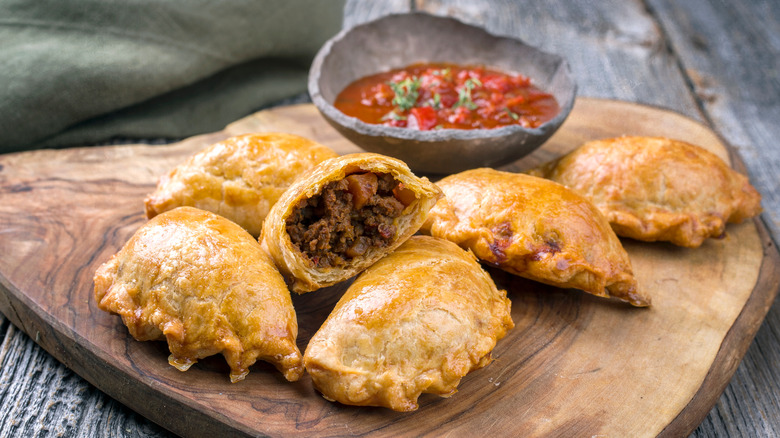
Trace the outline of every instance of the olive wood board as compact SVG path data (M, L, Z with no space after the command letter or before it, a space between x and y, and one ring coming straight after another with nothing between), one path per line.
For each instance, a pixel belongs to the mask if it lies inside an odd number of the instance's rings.
M313 388L309 376L290 384L270 364L256 363L245 380L231 385L226 364L220 355L203 360L184 373L168 365L166 343L134 341L118 317L98 310L93 299L93 272L125 243L144 222L143 198L154 188L157 178L193 153L225 137L247 132L286 131L318 140L343 154L360 151L332 129L310 103L262 111L232 124L222 131L163 146L131 145L33 151L0 156L0 311L48 352L98 388L148 418L182 436L229 435L312 436L418 436L422 435L481 436L678 436L688 434L702 421L727 385L779 290L778 254L760 218L728 226L726 235L693 249L623 240L640 283L653 298L653 307L640 309L573 290L561 290L488 269L499 286L508 290L515 327L495 347L493 363L466 376L450 399L424 393L418 411L400 414L383 408L346 406L324 400ZM562 128L537 152L503 169L518 172L567 152L587 140L624 135L661 135L696 143L729 160L733 152L707 126L667 110L618 101L580 98ZM301 352L347 286L343 284L293 298L299 325L298 342Z

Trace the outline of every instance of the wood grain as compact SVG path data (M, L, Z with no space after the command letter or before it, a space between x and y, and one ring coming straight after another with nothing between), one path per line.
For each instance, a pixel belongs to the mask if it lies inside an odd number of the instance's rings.
M206 359L184 374L167 365L165 344L133 341L117 317L98 311L92 301L92 273L144 223L142 199L162 173L196 151L228 135L281 129L314 138L343 153L357 150L328 126L310 104L267 110L228 126L225 131L166 146L125 146L30 152L0 157L0 193L7 202L0 206L0 253L13 255L0 260L1 309L10 319L59 360L106 393L180 435L229 434L309 435L314 434L485 434L539 436L552 434L574 435L602 433L617 436L654 436L663 431L690 433L717 399L777 292L777 253L756 221L730 227L725 239L709 241L697 250L626 241L639 280L653 296L654 306L650 310L634 309L573 291L558 290L492 270L495 280L510 292L516 328L495 348L495 363L464 378L459 393L448 400L424 395L419 412L402 415L382 409L347 407L325 401L314 391L308 377L290 385L268 365L255 366L245 382L229 385L221 358ZM508 167L517 171L565 152L590 139L622 134L667 135L697 143L727 158L729 152L712 132L697 122L668 111L633 104L595 99L580 99L563 128L537 153ZM344 285L294 298L300 326L299 345L302 349L339 297Z

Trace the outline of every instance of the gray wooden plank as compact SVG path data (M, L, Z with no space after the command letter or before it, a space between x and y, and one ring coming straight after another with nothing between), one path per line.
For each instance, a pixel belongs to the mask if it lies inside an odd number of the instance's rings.
M77 436L100 437L168 437L170 433L107 396L82 379L39 347L27 336L3 318L3 342L0 349L0 418L4 419L0 424L0 437L68 437Z
M377 1L355 0L347 0L345 6L345 10L343 27L347 28L369 21L376 19L387 14L409 12L412 7L413 0L389 0Z
M658 16L672 48L678 57L708 118L718 133L737 149L744 160L751 180L763 195L764 217L776 243L780 240L780 192L777 176L780 172L780 148L776 144L780 134L780 42L780 4L775 0L767 0L747 2L650 0L651 11Z
M641 1L608 0L584 3L561 0L549 0L544 2L504 0L484 1L454 0L420 0L416 9L442 15L450 15L469 23L484 27L496 34L511 35L546 51L561 55L568 61L578 84L578 95L583 96L620 99L664 107L700 120L701 114L674 57L668 52L664 36L653 17L649 15Z

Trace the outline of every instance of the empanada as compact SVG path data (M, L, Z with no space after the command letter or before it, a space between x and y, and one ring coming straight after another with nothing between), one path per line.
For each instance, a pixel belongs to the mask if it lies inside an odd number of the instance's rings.
M491 363L491 352L497 343L514 325L510 315L511 304L504 290L498 290L490 276L482 269L473 255L448 241L427 236L414 236L393 252L363 272L343 295L323 325L310 341L304 355L304 364L316 388L328 399L351 405L382 406L398 411L411 411L417 409L417 400L421 393L433 393L446 397L455 393L461 378L471 371Z
M645 241L668 241L680 246L699 247L706 238L722 236L727 222L740 222L761 212L760 195L750 184L746 177L729 168L719 157L704 149L684 142L658 137L621 137L587 142L572 152L531 172L565 185L589 199L603 212L618 235Z
M296 345L297 322L290 295L282 277L255 239L239 226L218 215L190 207L180 207L159 215L140 228L121 250L97 270L94 279L96 300L100 309L120 315L132 336L138 340L167 340L170 351L169 363L184 372L199 359L221 353L231 368L230 377L233 382L242 380L257 359L273 363L290 382L299 379L303 372L302 357Z
M298 293L309 292L347 279L355 275L397 247L418 230L428 212L441 195L441 191L425 178L415 177L403 161L377 154L362 153L342 156L325 161L292 185L272 208L263 226L261 241L281 271L292 280L292 290Z
M271 207L288 187L302 174L324 160L337 156L335 152L325 146L296 135L279 133L238 135L217 143L192 156L188 160L160 178L157 189L145 199L146 214L148 218L180 206L191 206L213 212L234 221L255 236L259 236L262 224Z
M451 175L436 183L446 194L431 211L421 231L455 242L463 248L471 249L477 257L485 262L517 275L562 288L576 288L598 296L611 296L638 306L647 306L650 302L638 289L627 253L604 217L590 202L562 185L537 177L482 168Z

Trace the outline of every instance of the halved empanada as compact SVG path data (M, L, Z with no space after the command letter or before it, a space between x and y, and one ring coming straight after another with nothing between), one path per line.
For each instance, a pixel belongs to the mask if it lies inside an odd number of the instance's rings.
M541 178L484 168L461 172L447 177L436 183L446 194L431 211L421 230L437 237L445 238L473 251L478 258L511 273L544 283L564 288L577 288L598 296L611 296L638 306L647 306L650 302L638 289L629 258L622 245L602 214L588 201L564 186Z
M491 363L491 352L496 344L514 325L510 315L511 304L503 290L498 290L490 276L479 265L474 256L451 242L426 236L414 236L393 252L363 272L347 290L325 322L310 341L304 355L304 364L316 388L328 399L351 405L382 406L398 411L417 410L417 400L421 393L433 393L446 397L455 393L461 378L471 371Z
M301 353L296 345L297 322L290 295L282 277L255 239L239 226L216 214L189 207L180 207L157 216L139 229L120 251L98 269L94 278L96 300L100 309L120 315L132 336L138 340L167 340L170 351L169 363L184 372L199 359L221 353L231 368L230 377L233 382L242 380L257 359L273 363L290 382L299 379L303 372Z
M296 135L280 133L248 134L229 138L213 145L194 155L160 179L157 188L145 200L146 213L148 218L180 206L191 206L213 212L234 221L255 236L259 236L262 224L271 207L291 184L305 172L324 160L338 156L335 152L325 146Z
M699 247L706 238L722 236L727 222L740 222L761 212L760 195L750 184L748 179L730 168L716 155L700 147L672 139L649 137L621 137L587 142L572 152L531 172L567 186L589 199L603 212L618 235L645 241L668 241L680 246Z
M430 209L441 196L441 191L425 178L415 177L403 161L377 154L361 153L342 156L325 161L292 185L271 210L263 226L261 240L281 272L293 280L292 290L298 293L309 292L350 278L396 248L419 229Z

